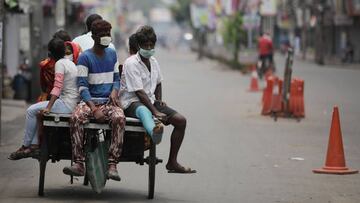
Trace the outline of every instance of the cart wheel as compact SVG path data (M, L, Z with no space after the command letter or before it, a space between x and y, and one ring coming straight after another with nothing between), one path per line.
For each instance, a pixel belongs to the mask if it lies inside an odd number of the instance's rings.
M85 172L84 180L83 184L84 186L88 186L89 182L87 173Z
M47 139L47 135L44 135L42 140L41 147L39 163L40 167L39 187L38 190L38 196L44 196L44 188L45 174L46 166L48 159L48 152Z
M151 143L151 146L149 152L148 162L149 168L149 174L148 191L148 199L153 199L154 197L155 180L155 176L156 158L156 143L155 145L152 141Z
M72 176L74 175L70 175L70 183L73 184L74 177ZM71 166L73 166L73 160L71 160Z

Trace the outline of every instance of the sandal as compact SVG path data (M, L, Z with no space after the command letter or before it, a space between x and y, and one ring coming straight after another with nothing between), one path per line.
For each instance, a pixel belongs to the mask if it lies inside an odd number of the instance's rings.
M31 151L30 147L25 147L23 144L19 149L9 155L8 159L11 160L18 160L24 158L30 157L29 155Z
M80 163L76 162L72 165L73 166L65 167L63 169L63 173L67 175L74 176L84 176L85 173L84 164L79 162Z
M40 150L39 145L30 145L30 150L29 157L36 158L36 159L40 157Z
M168 165L167 164L166 168L168 171L168 173L173 173L188 174L197 173L197 171L192 169L188 167L180 166L181 165L174 167L172 167Z
M107 178L110 179L117 181L120 181L121 179L118 173L116 166L116 164L109 164L108 172L107 174Z

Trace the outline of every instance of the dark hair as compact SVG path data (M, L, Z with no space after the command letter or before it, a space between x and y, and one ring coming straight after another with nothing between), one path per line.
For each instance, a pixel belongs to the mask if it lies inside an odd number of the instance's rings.
M65 53L65 46L64 41L58 38L54 38L50 40L48 44L48 50L50 54L50 57L55 59L56 61L64 57Z
M99 34L103 32L110 31L112 27L110 23L104 20L97 20L93 22L91 26L91 30L92 34L98 36Z
M90 30L91 32L91 27L93 22L97 20L101 20L103 19L100 15L96 14L91 14L91 15L87 17L86 21L86 25L88 33Z
M136 33L136 38L139 45L142 45L149 41L150 41L155 44L157 40L157 37L155 33L153 28L150 26L147 25L140 27Z
M138 42L136 36L136 34L132 34L129 38L129 50L130 54L134 54L138 52L139 48Z
M62 30L59 30L53 34L53 38L57 38L62 40L65 41L70 41L72 40L70 36L66 31Z

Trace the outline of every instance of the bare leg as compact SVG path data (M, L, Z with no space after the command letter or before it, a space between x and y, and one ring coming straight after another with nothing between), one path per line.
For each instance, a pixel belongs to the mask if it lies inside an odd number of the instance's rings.
M177 162L177 158L178 154L180 148L184 137L186 126L186 118L177 112L175 115L168 120L168 122L174 126L173 133L172 131L171 138L171 143L169 157L166 167L169 171L172 171L180 173L192 173L197 172L190 169L191 168L186 168L181 165Z

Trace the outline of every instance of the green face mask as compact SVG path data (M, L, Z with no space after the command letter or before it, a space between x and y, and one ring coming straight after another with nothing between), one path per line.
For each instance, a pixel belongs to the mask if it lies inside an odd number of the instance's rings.
M145 58L149 58L155 54L155 49L152 49L148 50L140 48L139 50L139 54Z

